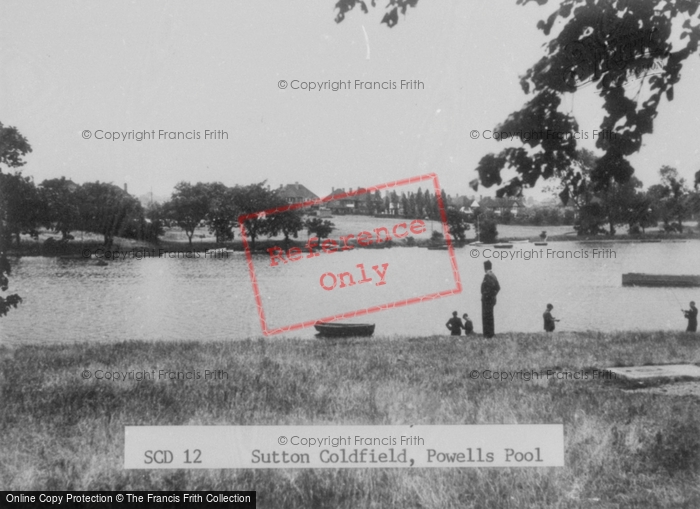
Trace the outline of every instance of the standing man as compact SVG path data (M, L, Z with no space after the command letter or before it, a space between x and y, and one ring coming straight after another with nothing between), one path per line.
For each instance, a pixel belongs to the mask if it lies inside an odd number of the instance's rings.
M493 265L489 259L484 263L485 275L481 285L482 305L482 323L483 335L488 338L493 337L495 333L494 316L494 308L496 304L496 296L500 290L500 286L498 280L491 270Z
M687 332L696 332L698 323L697 320L698 314L698 310L696 306L694 301L690 301L690 310L683 310L685 317L688 321L688 325L686 331Z
M461 320L458 316L458 312L454 310L452 318L450 318L446 324L446 326L451 332L451 336L457 336L461 335L461 330L463 327Z
M544 323L544 330L547 332L553 332L555 329L555 322L559 321L552 316L551 312L553 308L553 304L547 304L547 308L543 315Z

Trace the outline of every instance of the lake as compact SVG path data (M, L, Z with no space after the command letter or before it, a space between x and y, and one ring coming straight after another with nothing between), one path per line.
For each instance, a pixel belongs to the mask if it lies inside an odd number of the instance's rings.
M85 341L98 340L234 340L263 335L244 253L237 252L220 259L147 258L112 261L106 266L97 266L93 260L28 257L12 259L11 292L20 294L25 302L0 320L0 336L4 343ZM700 301L700 288L631 288L620 285L623 272L682 274L700 274L700 241L694 241L653 243L602 243L559 242L540 249L531 244L516 244L511 250L497 250L487 247L455 249L455 257L463 288L461 293L354 318L347 321L377 323L375 335L436 335L448 333L444 325L453 311L468 312L480 333L480 285L483 274L483 261L491 258L502 288L495 311L496 332L536 332L542 330L542 315L548 302L554 305L553 315L562 320L557 326L560 331L661 330L685 330L686 322L679 308L687 308L690 300ZM447 251L432 251L421 248L396 247L389 249L355 250L354 259L343 254L321 255L322 262L302 261L271 268L268 255L255 255L256 275L268 326L272 328L406 299L456 287ZM353 269L359 279L358 259L375 282L325 291L319 284L319 275ZM314 338L314 328L305 328L279 335ZM379 276L370 269L387 264L385 284L378 286Z

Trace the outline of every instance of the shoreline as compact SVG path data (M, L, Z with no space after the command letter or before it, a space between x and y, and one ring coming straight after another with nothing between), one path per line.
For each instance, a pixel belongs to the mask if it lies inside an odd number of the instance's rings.
M124 253L138 251L201 252L220 250L229 250L235 252L245 252L243 241L239 239L219 244L213 241L195 241L190 249L188 241L170 240L162 240L158 243L149 243L116 237L114 245L108 251ZM91 258L82 254L87 251L94 252L105 249L102 242L95 240L73 240L61 247L47 248L39 241L23 239L19 249L15 244L8 246L7 255L11 257L34 256L85 259ZM599 236L556 235L547 238L546 243L567 242L577 242L585 244L646 243L680 243L700 239L700 233L694 231L681 234L656 233L638 236L623 234L614 237ZM428 239L392 240L367 246L360 246L353 239L347 243L355 249L389 249L397 247L406 248L416 247L423 248L446 245L445 241L433 242ZM304 248L305 242L291 239L287 245L278 239L262 239L257 241L255 249L250 252L257 254L268 254L268 248L279 247L286 250L292 247ZM499 240L492 244L479 244L484 247L515 242L535 247L535 242L542 242L539 237L514 235ZM475 237L464 241L452 240L453 247L457 249L470 246L475 243ZM316 245L316 250L322 249Z

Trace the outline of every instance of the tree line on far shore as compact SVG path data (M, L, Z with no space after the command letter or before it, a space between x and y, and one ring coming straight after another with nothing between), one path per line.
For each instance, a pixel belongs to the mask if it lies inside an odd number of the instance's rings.
M2 231L3 242L8 246L14 242L19 249L22 234L38 238L40 227L61 234L61 240L48 239L48 246L57 248L73 239L72 233L78 231L103 235L105 247L110 248L116 236L157 243L166 226L178 226L185 232L191 248L195 229L205 225L218 243L233 241L240 216L250 216L265 210L285 208L288 204L278 193L263 182L242 186L229 187L219 182L193 184L186 182L177 183L170 199L164 203L153 203L143 206L139 200L115 184L100 182L90 182L78 185L64 177L45 180L37 186L32 179L19 173L0 173L0 203L3 220ZM245 233L253 248L258 237L283 235L286 244L304 230L320 238L329 236L335 225L330 221L317 217L304 218L303 211L288 209L265 216L249 217L242 222ZM419 191L415 194L403 195L400 199L418 203L410 217L440 220L436 197ZM469 227L467 215L449 208L447 215L450 233L462 241ZM385 213L385 208L377 206L374 213ZM394 199L395 192L386 196L387 201Z
M0 173L0 213L2 217L2 239L7 247L12 242L19 244L22 233L37 238L40 227L61 233L61 239L47 241L57 248L73 239L72 232L80 231L103 235L105 247L110 248L116 236L157 243L166 226L179 226L185 233L191 246L196 227L206 226L218 243L233 241L239 217L289 205L278 192L262 183L230 187L220 183L178 183L167 202L144 205L117 185L96 181L78 185L64 177L46 180L36 185L32 178L16 173ZM601 189L590 186L571 198L569 208L531 208L527 214L515 216L507 209L498 217L489 209L476 209L482 228L491 229L491 223L540 225L573 224L579 235L605 233L613 235L622 224L633 234L662 222L665 231L683 231L683 222L700 211L700 193L690 187L674 168L665 165L660 171L660 182L643 191L641 182L634 177L623 184L613 182ZM316 217L304 219L301 210L287 210L264 217L250 217L242 225L253 249L257 238L282 234L286 243L304 230L321 238L327 237L335 226L329 221ZM437 195L419 189L416 193L372 192L357 196L367 214L400 213L400 217L441 220ZM450 233L457 241L466 239L466 232L475 221L475 214L461 212L448 204L446 193L442 191L441 198L446 207L446 217ZM596 165L595 154L582 149L580 159L584 177Z

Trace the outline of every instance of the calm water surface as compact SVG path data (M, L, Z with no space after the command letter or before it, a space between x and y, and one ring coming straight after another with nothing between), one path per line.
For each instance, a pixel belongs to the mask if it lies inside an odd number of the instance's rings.
M244 253L233 253L226 259L130 259L99 267L91 260L26 257L14 260L10 291L19 293L25 301L0 321L0 340L6 343L141 339L146 340L232 340L263 335ZM678 274L700 274L700 241L674 243L551 243L545 249L522 243L507 251L468 247L454 250L463 288L460 294L358 317L347 321L377 323L376 335L421 335L446 334L445 323L453 310L469 313L480 333L480 283L483 276L483 260L491 259L502 287L495 313L497 332L515 331L534 332L542 330L542 314L548 301L553 304L559 330L684 330L686 323L680 310L691 300L700 301L700 289L622 288L621 275L626 272ZM455 287L447 252L413 248L397 248L361 251L366 267L390 263L385 286L366 285L362 294L358 287L325 291L319 287L319 266L307 262L279 270L269 269L267 257L256 257L256 272L268 324L274 327L422 295ZM356 266L341 255L326 256L324 269L336 273ZM282 335L313 338L315 331L311 327ZM557 252L547 258L547 249ZM513 259L492 258L513 255Z

